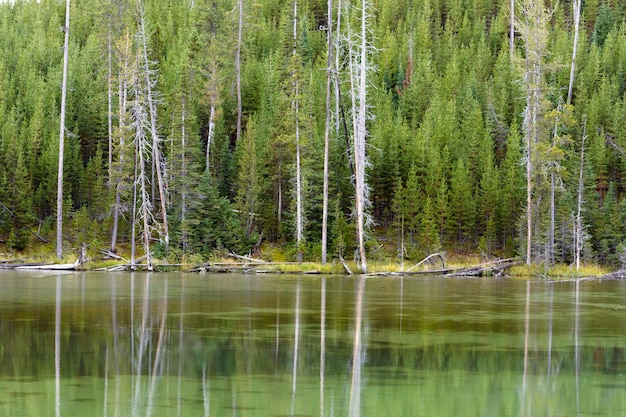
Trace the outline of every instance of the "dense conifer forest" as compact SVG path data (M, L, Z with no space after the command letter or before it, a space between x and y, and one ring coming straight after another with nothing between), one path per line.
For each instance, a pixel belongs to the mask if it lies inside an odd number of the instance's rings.
M71 2L63 163L62 237L65 250L87 243L91 248L129 251L135 242L137 254L178 260L191 255L203 258L228 251L247 255L267 246L281 247L290 259L357 258L365 271L365 259L416 259L441 250L497 256L521 256L530 262L571 263L581 260L617 265L626 258L626 2L615 0L292 0L98 0ZM17 1L0 5L0 245L5 253L14 253L56 240L57 182L66 2L61 0Z

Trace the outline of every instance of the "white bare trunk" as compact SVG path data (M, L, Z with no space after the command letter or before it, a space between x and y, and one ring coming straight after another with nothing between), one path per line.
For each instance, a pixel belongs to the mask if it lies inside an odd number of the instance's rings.
M70 0L66 0L66 12L65 25L63 29L65 34L64 39L64 51L62 85L62 91L60 121L59 146L58 167L57 198L57 217L56 250L56 255L58 259L62 259L63 255L62 237L63 221L63 182L64 160L64 146L65 124L66 102L67 82L67 78L69 54L69 36L70 14Z
M215 124L215 104L211 104L210 110L209 125L209 129L207 137L205 170L208 174L210 171L210 151L214 136Z
M120 65L118 79L118 120L119 142L117 175L115 182L116 186L115 203L113 210L113 221L111 237L111 244L110 248L111 252L116 253L116 249L120 214L121 210L121 195L123 187L123 182L122 180L124 169L126 122L128 91L128 86L131 75L129 65L129 59L131 52L130 40L125 38L120 55Z
M333 0L328 0L327 19L327 45L328 49L327 72L326 101L325 139L324 144L323 188L322 248L322 265L325 265L327 261L327 230L328 218L329 168L330 125L331 123L331 112L330 108L331 102L332 71L333 59L332 28L332 20Z
M299 113L299 73L294 73L294 98L292 104L295 114L295 130L296 152L296 229L297 257L298 262L302 263L302 255L303 229L303 215L301 165L300 142ZM293 56L295 57L297 53L297 0L294 0L293 36ZM293 70L298 72L298 67Z
M112 178L113 174L113 133L112 110L112 47L112 23L111 0L108 1L107 17L108 21L107 36L107 102L108 110L107 114L108 132L108 181L109 189L113 184Z
M579 35L580 16L581 10L581 0L573 0L574 26L574 38L572 58L570 74L567 102L569 104L571 104L573 89L575 78L575 72L577 51L577 47Z
M132 109L134 128L135 159L134 198L133 210L138 209L140 218L133 217L133 235L135 222L140 221L142 226L142 241L148 267L148 270L152 271L152 260L150 244L152 216L152 206L149 188L148 173L149 155L154 154L146 132L150 130L150 117L147 113L146 107L150 108L147 102L148 98L144 96L146 90L142 82L148 81L144 78L139 77L134 80L133 90L134 100ZM131 264L134 264L134 253L131 257ZM138 61L144 58L137 56Z
M581 150L578 194L577 201L577 209L575 231L575 258L576 270L579 271L580 267L580 260L583 244L582 211L584 200L584 148L586 136L586 122L585 124L581 144Z
M242 43L243 21L243 0L238 0L239 17L238 24L238 31L237 46L235 60L237 105L237 115L236 138L238 144L242 133L242 106L241 83L241 53Z
M146 180L147 174L145 155L145 149L146 145L144 137L135 137L139 141L138 152L139 171L137 180L138 182L140 197L140 212L142 223L142 239L144 251L146 258L146 262L149 270L152 270L152 266L150 242L150 213L151 209L150 196L148 190L148 185Z
M525 73L524 77L526 93L526 107L524 113L524 127L526 146L525 154L527 188L526 213L527 221L526 264L530 265L532 260L533 220L533 198L534 188L533 184L534 166L537 162L536 147L542 136L542 111L543 91L542 86L543 60L547 46L548 35L547 24L551 14L546 12L544 3L540 0L525 0L523 6L524 22L520 22L520 30L526 47L525 60Z
M181 193L181 211L182 237L181 235L183 254L185 254L187 249L187 227L186 223L187 207L188 177L186 151L186 102L185 97L182 98L181 131L181 174L183 182Z
M358 107L353 107L356 114L354 122L355 123L354 150L355 180L355 198L357 237L360 268L363 273L367 273L367 262L366 258L364 230L365 226L365 210L367 195L365 177L366 155L366 139L367 133L366 126L367 106L366 108L367 92L367 0L362 0L360 42L360 50L358 66L356 73L358 77L356 81L357 85L358 103ZM354 103L355 97L352 98Z
M161 158L157 128L157 111L152 89L155 82L152 77L152 73L148 59L147 40L147 35L145 29L145 18L143 8L140 4L140 36L142 44L142 55L144 70L145 84L150 121L150 131L152 139L152 147L153 161L155 168L159 193L162 218L163 235L165 250L169 251L169 234L166 203L166 194L161 163Z
M134 269L135 262L136 258L136 233L137 211L137 188L138 166L138 147L135 143L134 155L133 178L133 193L131 215L132 220L131 225L131 251L130 260L131 270Z

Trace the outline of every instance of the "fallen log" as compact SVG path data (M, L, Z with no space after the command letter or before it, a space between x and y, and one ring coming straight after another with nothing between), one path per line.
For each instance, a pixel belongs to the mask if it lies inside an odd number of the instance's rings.
M123 261L127 263L131 263L129 262L131 261L109 250L101 250L100 252L104 257L106 259L113 259Z
M250 262L258 263L262 263L262 264L266 263L266 261L258 259L240 255L232 252L227 255L236 259L242 260Z
M24 265L15 267L14 269L21 270L66 270L64 271L71 270L75 270L79 265L77 262L72 264L54 264L32 265Z
M605 274L599 277L600 280L622 280L626 279L626 270L622 269L611 273Z
M511 259L496 261L495 263L466 268L459 270L455 272L446 274L446 277L479 277L489 275L500 277L504 276L506 269L523 263L520 261L515 261Z

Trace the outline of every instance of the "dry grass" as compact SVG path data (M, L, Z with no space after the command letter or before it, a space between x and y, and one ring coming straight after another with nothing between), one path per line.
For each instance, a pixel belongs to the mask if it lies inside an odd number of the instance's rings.
M582 264L578 272L574 266L563 264L559 264L551 267L546 267L542 265L533 265L529 266L523 265L512 267L509 272L511 276L526 277L540 277L548 279L567 279L587 277L597 277L612 272L606 267L594 264Z

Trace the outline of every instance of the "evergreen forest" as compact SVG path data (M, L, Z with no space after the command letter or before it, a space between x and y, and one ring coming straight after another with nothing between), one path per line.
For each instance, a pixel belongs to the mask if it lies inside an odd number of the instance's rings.
M617 266L626 259L626 2L615 0L105 0L71 1L68 27L65 0L18 1L0 4L0 247L4 253L18 253L43 244L52 248L56 234L60 136L64 138L62 188L62 244L66 251L86 243L92 249L103 249L177 261L192 256L202 259L228 252L254 256L264 248L280 248L287 260L356 259L365 271L365 259L417 259L438 252L526 258L527 262L549 264L588 261ZM61 106L65 33L68 37L66 102ZM59 122L62 106L66 122L61 133Z

